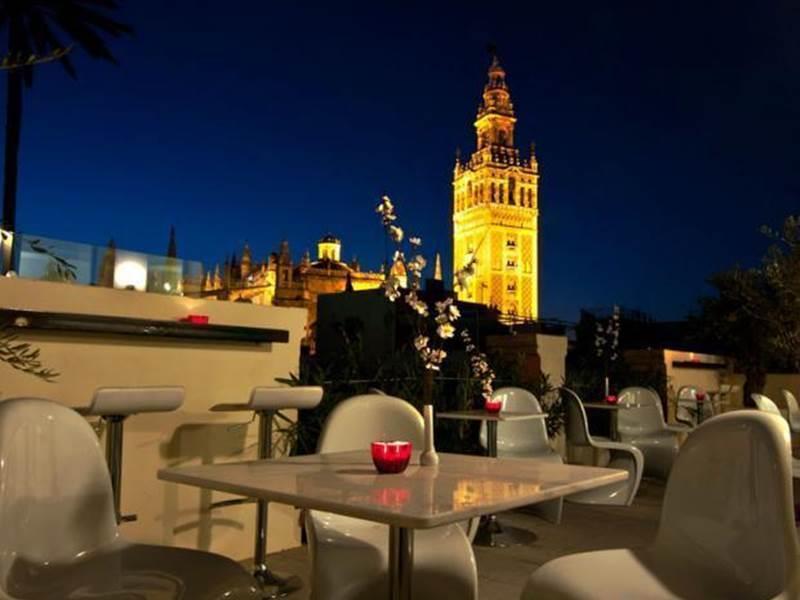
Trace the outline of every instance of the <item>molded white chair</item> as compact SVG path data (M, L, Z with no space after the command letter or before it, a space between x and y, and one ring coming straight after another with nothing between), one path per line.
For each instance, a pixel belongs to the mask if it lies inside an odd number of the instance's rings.
M608 451L610 458L608 468L625 469L629 475L626 481L567 496L567 501L587 504L630 505L638 491L644 467L644 459L641 451L632 445L616 442L595 440L590 434L585 410L577 394L572 390L561 387L561 397L566 409L566 437L569 444L578 447L589 447Z
M696 386L690 385L680 387L676 396L677 403L676 406L676 420L680 423L692 428L696 427L698 423L698 418L697 409L700 404L702 411L702 420L706 420L714 416L714 410L712 400L708 395L702 403L698 403L696 398L698 393L702 393L702 390Z
M532 574L521 596L522 600L575 600L608 599L689 600L734 599L740 600L797 599L800 593L800 551L795 531L789 432L785 421L769 414L750 410L726 413L701 424L687 440L675 464L665 492L659 530L654 544L644 549L617 549L568 555L548 562Z
M791 431L795 434L800 434L800 407L796 398L790 390L786 389L782 389L781 391L788 410L788 420Z
M371 600L388 597L388 526L354 518L317 511L309 511L305 519L311 560L312 600ZM411 440L415 450L421 448L424 440L423 418L412 405L399 398L381 394L366 394L349 398L336 407L325 422L317 451L324 453L357 450L368 450L371 442L382 439ZM476 563L471 546L463 529L458 524L414 532L413 595L414 600L476 600L478 592Z
M783 417L783 415L777 405L768 397L762 394L752 393L751 398L759 411L767 412L773 414Z
M563 464L562 456L550 447L545 421L540 419L498 422L497 427L497 457L528 458ZM491 398L502 401L501 411L543 413L537 397L526 389L513 387L503 387L494 391ZM557 524L561 521L563 510L563 497L535 504L531 507L532 511L546 520ZM486 423L482 421L480 431L480 443L484 449L488 447Z
M644 475L653 476L666 479L679 449L678 434L692 431L685 427L670 426L665 423L660 399L654 390L641 387L629 387L622 390L618 397L618 401L623 407L618 412L617 428L619 441L630 444L641 450L644 457Z
M201 551L126 542L118 533L112 490L105 461L92 427L72 409L48 400L26 398L0 401L0 568L0 597L4 600L74 600L138 598L181 598L203 600L260 600L255 580L231 559Z
M184 388L179 386L151 386L149 387L104 387L96 390L91 402L88 406L75 408L78 413L84 416L99 416L106 424L106 458L114 496L114 503L118 522L136 521L136 515L121 515L122 468L124 421L132 415L150 412L171 412L180 408L184 400Z

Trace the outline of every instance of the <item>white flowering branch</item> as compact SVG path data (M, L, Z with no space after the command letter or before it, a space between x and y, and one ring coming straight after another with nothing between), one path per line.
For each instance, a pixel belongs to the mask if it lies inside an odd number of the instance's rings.
M459 310L451 298L435 303L433 308L420 298L418 293L421 288L422 275L428 261L419 253L423 241L418 237L412 236L407 237L409 259L404 251L403 242L406 238L404 230L397 224L398 218L393 204L388 196L383 196L376 209L387 235L396 246L392 266L389 270L383 283L383 287L386 297L393 303L400 297L417 316L414 346L428 371L439 371L447 354L443 347L444 341L453 337L455 333L454 323L460 316ZM427 319L433 315L436 326L436 342L432 343L431 336L427 335ZM396 267L400 263L408 276L405 287Z
M604 358L608 361L613 362L618 358L618 350L620 326L620 310L618 306L614 304L612 316L607 321L605 325L599 322L596 323L595 342L596 353L598 358Z
M487 357L484 353L479 351L473 342L468 331L465 329L461 331L460 336L469 355L470 365L473 377L479 380L481 385L482 395L485 400L491 399L493 392L493 383L496 377L494 372L489 365Z

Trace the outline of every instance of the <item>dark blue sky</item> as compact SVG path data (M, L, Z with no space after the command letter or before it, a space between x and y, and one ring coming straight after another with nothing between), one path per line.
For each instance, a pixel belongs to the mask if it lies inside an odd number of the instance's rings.
M255 1L139 0L126 3L120 17L137 28L134 38L112 43L121 66L95 63L76 53L81 80L72 83L56 64L41 68L34 89L25 96L18 229L39 235L102 244L113 236L119 247L164 254L170 224L176 224L180 255L213 264L248 241L260 259L287 237L297 257L329 230L343 238L346 258L357 255L365 267L377 267L383 258L384 238L373 208L381 192L393 196L406 229L421 234L429 251L441 250L449 266L451 181L454 148L474 149L472 124L488 66L487 41L498 44L519 119L517 139L523 149L536 140L541 172L541 316L575 319L580 306L620 304L666 318L682 317L705 288L708 274L736 263L754 264L765 244L757 229L800 209L800 17L796 3L779 1L614 3L434 3L283 3Z

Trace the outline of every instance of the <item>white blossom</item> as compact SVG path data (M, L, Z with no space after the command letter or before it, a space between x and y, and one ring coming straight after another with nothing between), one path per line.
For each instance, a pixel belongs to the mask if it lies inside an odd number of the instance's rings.
M418 247L422 245L422 241L421 238L414 236L416 237L410 237L408 241L413 246Z
M388 231L391 239L396 243L402 242L404 234L403 229L395 225L389 225Z
M414 345L417 350L420 351L427 349L429 340L428 336L419 335L414 340Z
M437 329L437 334L443 339L448 339L454 337L455 330L454 326L448 322L439 325Z

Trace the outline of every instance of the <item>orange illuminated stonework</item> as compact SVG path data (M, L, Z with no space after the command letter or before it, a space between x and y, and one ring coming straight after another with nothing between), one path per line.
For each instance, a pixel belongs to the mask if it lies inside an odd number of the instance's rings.
M477 136L477 148L466 162L457 156L453 179L454 271L460 269L473 255L477 259L475 276L471 278L468 288L457 293L460 299L480 303L497 308L504 316L534 319L538 318L538 188L539 172L533 146L529 158L523 158L514 144L514 129L516 121L504 70L495 56L488 72L488 83L484 86L483 99L474 124Z

